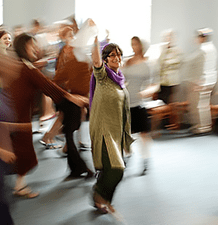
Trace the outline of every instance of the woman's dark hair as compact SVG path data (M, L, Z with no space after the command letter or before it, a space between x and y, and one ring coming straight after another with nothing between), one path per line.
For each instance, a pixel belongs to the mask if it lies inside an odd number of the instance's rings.
M8 34L12 35L11 34L9 31L5 30L1 30L0 33L0 39L3 35Z
M103 48L102 53L102 60L107 62L107 58L112 51L115 50L116 50L117 54L118 53L118 49L121 54L122 55L123 55L123 51L121 49L117 44L111 43L107 45Z
M26 50L26 46L27 42L29 42L31 40L35 40L35 39L31 34L25 33L23 33L19 35L14 39L14 43L13 43L15 51L19 57L19 58L23 58L27 60L29 60Z

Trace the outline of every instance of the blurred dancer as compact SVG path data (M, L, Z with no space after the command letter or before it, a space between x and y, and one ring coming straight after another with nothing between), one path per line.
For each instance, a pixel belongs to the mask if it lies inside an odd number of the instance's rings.
M159 61L160 59L160 80L161 84L160 91L157 98L162 100L167 104L171 103L175 101L175 96L178 91L179 86L180 82L179 71L181 64L181 50L176 46L175 37L175 32L172 30L169 30L165 31L163 36L163 40L166 44L163 47L163 49Z
M205 54L201 47L199 40L198 33L196 39L196 45L197 43L196 49L186 58L185 62L187 65L187 75L188 79L187 86L187 90L188 95L187 99L189 103L189 112L190 116L189 118L191 126L190 131L193 133L198 133L198 129L200 122L199 109L198 111L199 99L200 95L199 91L202 86L201 86L203 74L204 72Z
M9 54L7 53L7 49L11 46L12 39L11 41L11 34L9 32L5 30L1 30L0 33L0 53L5 55ZM2 83L0 78L0 93L2 89Z
M129 153L129 147L132 142L130 131L130 120L129 99L127 91L124 84L124 77L119 69L121 65L122 57L122 52L118 45L114 44L109 44L105 46L102 52L102 57L101 59L98 39L96 37L94 44L92 56L94 68L94 73L92 76L90 84L90 133L92 145L93 159L95 168L100 171L100 173L96 183L93 188L94 191L93 196L94 204L102 213L115 212L115 211L111 204L116 188L123 176L123 172L125 167L123 159L123 148Z
M129 91L130 97L131 124L131 129L132 133L139 133L140 137L138 141L140 146L139 148L141 156L143 160L143 168L142 175L144 175L148 168L148 162L150 158L150 153L149 149L152 142L152 139L149 134L151 130L151 125L150 116L147 111L143 104L143 99L146 98L152 97L154 93L158 91L159 87L159 84L155 84L149 66L148 58L143 56L149 48L149 44L145 41L136 36L131 39L131 44L134 54L125 64L122 70L125 76L127 84L127 90Z
M56 65L56 69L55 76L53 80L58 85L66 90L71 93L78 94L83 96L88 97L89 89L89 85L92 69L90 65L90 60L85 56L86 61L79 61L73 51L78 48L72 46L73 42L74 35L73 30L70 26L65 26L60 32L60 36L62 40L64 40L65 44L59 54ZM61 122L63 117L61 113L59 113L58 117L54 124L49 132L46 132L42 140L48 143L53 143L53 139L60 129ZM84 117L85 112L81 112L75 120L82 121ZM67 153L67 147L62 148L58 152L63 155L63 153ZM68 153L68 162L71 168L71 157ZM79 140L80 147L84 146L81 141L81 136ZM78 135L80 135L80 128L78 131Z
M75 41L72 40L74 36L72 28L67 26L61 31L61 35L65 42L65 46L62 49L57 60L56 68L56 72L55 76L53 80L56 84L73 94L78 94L85 97L88 97L89 91L89 84L91 76L92 69L90 65L90 60L85 55L84 58L85 60L80 61L75 53L77 47L72 46ZM71 143L75 143L73 139L73 134L75 130L79 130L81 123L84 111L78 111L73 117L73 119L78 126L79 127L74 127L71 131L68 138L70 138ZM67 144L67 147L62 149L67 151L68 163L70 168L73 168L73 161L71 153L69 150ZM75 176L73 169L71 175L71 176ZM77 151L75 144L73 151ZM81 138L79 141L81 146ZM61 119L61 113L59 119Z
M5 185L4 179L6 175L10 173L10 164L14 163L16 159L15 155L12 151L10 137L10 128L5 124L0 123L0 128L2 135L0 135L0 224L5 225L10 225L14 224L10 213L10 206L7 200L7 191Z
M211 38L213 33L212 29L208 28L204 28L197 31L198 33L198 37L197 39L200 46L200 49L204 52L205 60L203 68L203 73L199 81L199 87L197 87L196 91L198 91L199 95L199 99L197 109L198 107L199 117L199 122L192 131L195 133L204 133L208 132L212 130L212 122L210 106L211 93L217 81L217 52L216 48L212 42Z
M0 61L0 68L1 72L0 75L3 80L4 85L1 93L0 94L0 102L2 107L0 109L0 123L6 123L16 127L16 123L23 125L21 129L15 130L9 134L12 142L13 151L17 158L14 167L14 169L18 176L16 182L14 194L27 197L28 198L34 198L39 194L32 191L25 181L25 175L33 168L37 165L37 159L34 151L32 139L31 112L33 101L34 92L40 90L47 95L51 97L56 104L58 104L60 109L64 111L66 118L71 114L70 107L83 107L87 100L83 98L84 97L72 95L63 90L48 79L37 69L32 64L37 58L37 46L34 38L30 35L25 33L16 37L14 43L14 47L17 54L21 61L19 62L6 57L1 56ZM78 154L75 154L75 169L85 172L88 172L88 168ZM69 125L64 121L66 127ZM2 132L0 135L4 135Z
M3 54L7 54L7 49L11 46L12 40L12 38L10 32L9 32L5 30L1 30L0 33L0 52Z

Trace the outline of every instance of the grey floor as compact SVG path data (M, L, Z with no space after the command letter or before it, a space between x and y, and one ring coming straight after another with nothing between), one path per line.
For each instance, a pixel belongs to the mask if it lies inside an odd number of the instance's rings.
M27 180L32 189L40 192L40 196L34 199L15 199L15 203L12 206L12 215L16 225L99 225L103 224L154 225L218 225L218 136L212 134L204 136L199 136L191 137L184 134L170 134L166 132L159 138L154 140L151 150L151 155L150 170L146 176L139 176L142 169L142 163L139 155L137 151L137 144L133 146L133 154L125 171L124 177L115 194L113 203L118 212L116 215L99 215L91 205L90 194L94 179L87 181L83 179L65 180L69 173L66 158L60 158L55 150L45 150L43 146L38 142L42 135L37 133L33 135L34 143L39 162L38 166L31 174L27 176ZM82 155L90 167L93 167L90 151L85 151ZM51 125L51 121L44 125L45 130ZM88 129L88 122L83 125ZM86 136L87 143L89 141L88 136Z

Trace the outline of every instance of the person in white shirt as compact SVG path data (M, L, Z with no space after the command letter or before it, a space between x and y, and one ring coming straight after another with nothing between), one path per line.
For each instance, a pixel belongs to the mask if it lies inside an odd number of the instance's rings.
M212 42L211 38L213 31L213 30L209 28L205 28L197 31L198 35L198 44L200 45L200 49L204 52L204 57L203 72L198 82L198 86L196 90L194 91L197 91L199 95L199 99L197 107L199 118L199 122L195 127L193 131L193 133L206 133L211 131L212 129L212 122L210 106L211 93L217 81L217 52L216 48Z

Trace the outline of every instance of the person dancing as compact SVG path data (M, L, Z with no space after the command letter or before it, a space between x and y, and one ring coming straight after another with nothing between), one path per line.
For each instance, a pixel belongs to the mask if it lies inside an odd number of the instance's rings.
M131 40L131 44L134 54L131 58L127 60L122 69L126 79L127 85L127 89L130 94L131 128L132 133L139 133L139 139L135 142L138 142L139 146L140 154L143 160L143 170L141 175L145 175L147 171L150 157L150 150L149 150L152 140L149 133L151 129L151 123L150 116L147 111L143 104L143 99L147 98L152 97L154 93L158 91L159 83L152 77L151 68L149 67L148 58L144 56L150 45L145 41L134 35Z
M16 37L14 41L14 47L17 54L20 59L20 62L3 55L0 58L0 76L3 82L3 88L0 94L0 123L11 125L13 130L10 135L13 151L16 157L16 161L14 165L14 172L18 175L14 189L15 190L14 194L31 198L35 197L39 194L32 191L25 181L25 175L37 165L37 160L33 145L32 136L31 113L34 97L34 93L39 90L48 96L50 96L53 100L64 113L64 125L66 128L66 135L68 135L67 131L68 129L68 119L74 111L74 107L79 113L80 107L84 107L87 103L86 98L78 95L72 95L59 87L47 78L37 69L32 64L37 58L37 52L38 48L36 43L34 37L29 34L24 33ZM84 161L80 158L79 154L75 154L74 167L76 171L85 172L91 171L87 167ZM22 124L21 128L16 130L16 124ZM4 135L1 131L0 135ZM68 146L72 146L70 142Z
M123 159L123 149L128 152L130 150L129 145L133 142L130 131L130 115L128 91L126 89L124 83L124 77L119 69L121 65L122 57L122 51L118 45L112 43L105 46L102 52L102 59L100 56L100 52L98 39L96 36L92 53L93 67L93 73L90 84L90 134L94 165L97 171L100 171L97 181L93 188L93 196L94 206L98 208L102 213L115 212L115 210L111 204L116 188L122 179L125 166Z

